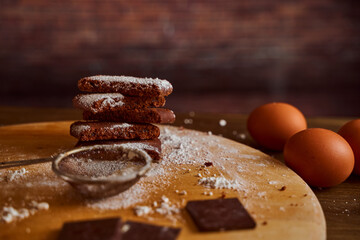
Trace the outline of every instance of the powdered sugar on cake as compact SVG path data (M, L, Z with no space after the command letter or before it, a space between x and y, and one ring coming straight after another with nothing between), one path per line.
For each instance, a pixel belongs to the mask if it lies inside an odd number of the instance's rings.
M77 135L79 135L86 131L90 130L91 128L88 124L84 123L82 124L78 124L72 125L71 131L72 131Z
M86 79L92 80L96 80L109 83L112 83L117 82L115 83L129 84L129 86L134 85L134 84L139 85L142 87L146 87L153 86L157 87L160 91L168 92L171 88L172 90L172 85L167 80L163 80L158 78L140 78L128 76L114 76L102 75L99 75L95 76L87 77Z
M94 94L83 94L77 95L74 99L74 103L76 107L79 107L83 109L89 110L94 113L100 112L107 108L119 108L123 106L124 104L123 100L124 98L123 94L117 93L96 93ZM101 104L96 104L96 103L100 103Z
M103 130L114 131L130 131L129 127L130 128L134 126L133 124L125 123L109 123L101 128L105 129ZM76 124L72 126L72 132L73 130L75 134L80 135L84 132L90 130L91 128L91 122L87 123L88 122L81 122L83 123Z
M113 124L109 124L109 126L104 126L104 129L109 129L111 131L120 131L124 130L129 131L129 127L130 128L134 126L133 124L125 123L111 123Z

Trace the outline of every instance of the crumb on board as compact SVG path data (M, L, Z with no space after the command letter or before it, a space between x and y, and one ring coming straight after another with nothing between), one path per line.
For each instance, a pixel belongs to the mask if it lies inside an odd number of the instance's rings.
M204 166L207 167L213 166L213 163L211 162L206 162L205 161Z

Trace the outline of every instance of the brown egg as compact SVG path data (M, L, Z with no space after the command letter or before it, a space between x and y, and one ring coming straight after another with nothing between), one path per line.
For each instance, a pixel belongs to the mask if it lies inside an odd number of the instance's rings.
M345 139L335 132L329 130L318 128L311 128L297 133L288 140L284 148L284 157L286 164L305 180L309 185L321 187L328 187L337 185L346 180L353 170L354 164L354 155L352 149Z
M268 149L282 151L287 140L294 134L302 130L306 129L307 125L306 120L303 114L295 107L289 104L285 103L268 103L257 108L251 113L247 121L247 128L252 137L262 146Z
M355 174L360 175L360 119L356 119L351 121L347 123L340 129L338 133L349 143L354 153L355 159L355 164L353 172Z

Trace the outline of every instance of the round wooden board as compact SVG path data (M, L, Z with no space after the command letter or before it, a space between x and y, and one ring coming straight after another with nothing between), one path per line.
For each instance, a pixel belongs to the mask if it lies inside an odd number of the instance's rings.
M120 216L124 220L128 219L162 225L181 227L182 229L178 239L319 239L326 239L326 228L324 215L318 200L306 183L292 171L279 161L255 149L231 140L201 132L161 125L163 148L163 160L159 163L153 163L153 170L129 190L114 197L95 202L83 199L67 184L52 173L50 163L46 163L23 167L27 170L26 175L15 177L10 181L14 171L22 168L0 169L0 212L4 206L12 206L16 209L28 207L32 200L49 202L49 210L41 210L25 219L8 223L0 222L0 239L55 239L64 221ZM47 122L0 127L0 162L46 157L71 149L77 141L69 135L70 122ZM184 208L188 200L209 199L222 197L221 196L238 198L257 223L256 229L224 232L199 233ZM171 204L182 210L178 213L164 215L154 213L140 217L134 215L134 206L152 206L154 202L160 204L164 195L169 199ZM210 189L198 184L199 178L214 176L224 177L234 184L234 189ZM204 162L212 162L214 166L204 167ZM176 190L181 191L185 190L187 195L176 194ZM213 192L213 196L203 194Z

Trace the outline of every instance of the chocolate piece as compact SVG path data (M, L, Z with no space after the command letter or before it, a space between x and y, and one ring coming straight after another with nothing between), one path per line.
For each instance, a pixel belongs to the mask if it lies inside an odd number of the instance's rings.
M121 240L121 229L122 224L120 218L109 218L105 219L89 220L84 221L70 222L65 222L58 237L58 240L117 240Z
M158 138L160 134L160 130L158 127L151 124L132 124L126 123L108 122L86 121L80 121L73 123L70 127L70 134L81 141L109 140L120 139L124 140L135 139L151 139Z
M172 111L168 109L158 108L147 108L143 109L126 110L118 111L108 111L100 113L93 113L88 111L84 111L83 116L84 120L89 120L112 121L122 122L145 123L173 123L175 120L175 115Z
M78 87L81 91L92 92L103 92L107 93L114 92L121 93L125 95L134 96L145 96L152 97L163 96L167 96L172 93L173 88L171 84L166 80L147 78L141 78L126 76L116 76L98 75L96 76L86 77L79 80L78 83Z
M74 97L73 102L74 107L78 108L94 113L99 113L111 111L142 108L149 107L161 107L165 105L165 97L133 97L125 96L119 93L97 93L95 94L80 94Z
M157 138L154 139L146 140L114 140L94 141L79 141L76 145L76 147L107 144L119 144L144 150L146 151L155 162L161 159L161 141Z
M187 203L186 208L199 230L200 231L216 231L225 230L246 229L250 229L255 228L256 224L255 222L237 198L221 199L210 200L190 201Z
M123 226L121 230L122 232L122 239L127 240L145 240L143 239L150 240L172 240L176 239L181 230L182 229L176 228L168 227L142 223L130 221L127 221Z

